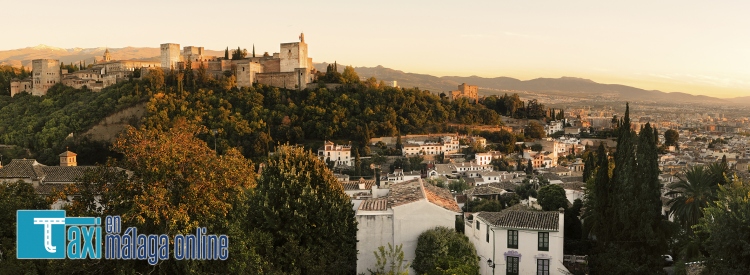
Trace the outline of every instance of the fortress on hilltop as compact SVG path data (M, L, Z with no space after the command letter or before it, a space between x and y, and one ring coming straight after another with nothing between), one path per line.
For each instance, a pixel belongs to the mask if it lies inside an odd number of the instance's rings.
M250 87L255 83L290 89L304 89L315 80L316 71L312 64L312 58L308 58L308 47L304 39L304 34L300 34L298 42L280 43L280 52L270 55L266 53L261 56L255 56L255 51L245 56L236 56L232 59L224 57L208 56L204 54L204 47L187 46L180 50L180 45L172 43L161 44L159 61L137 60L113 60L107 48L101 59L86 68L70 73L60 65L59 60L47 59L36 59L32 61L32 70L31 77L24 79L13 79L10 83L11 97L24 91L36 96L46 95L48 89L58 83L77 88L86 87L94 91L98 91L113 84L130 79L136 71L141 71L141 77L147 75L153 69L184 71L190 69L195 73L199 70L204 70L209 75L217 79L227 75L233 75L236 79L236 87Z

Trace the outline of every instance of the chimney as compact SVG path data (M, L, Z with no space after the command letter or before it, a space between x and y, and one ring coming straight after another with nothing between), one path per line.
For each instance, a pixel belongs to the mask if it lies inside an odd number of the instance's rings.
M77 166L77 162L76 157L78 155L70 151L65 151L65 152L59 155L60 159L60 166L62 167Z
M359 180L358 186L359 184L359 189L362 190L366 189L366 187L365 180L361 177Z
M559 207L559 222L558 229L561 235L565 234L564 233L564 217L565 209L561 207L560 209Z

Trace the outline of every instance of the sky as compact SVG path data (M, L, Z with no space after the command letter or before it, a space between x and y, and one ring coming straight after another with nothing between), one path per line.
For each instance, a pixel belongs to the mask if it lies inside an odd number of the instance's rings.
M23 48L43 44L60 48L127 47L157 47L162 43L201 46L213 50L241 47L251 49L254 43L257 53L279 51L279 43L296 41L303 31L313 61L372 67L378 65L408 72L445 76L512 77L525 80L543 77L555 78L565 76L587 78L598 82L623 84L645 89L708 95L723 98L750 95L750 1L640 1L579 1L575 0L473 1L412 0L346 1L191 1L152 0L106 1L75 0L71 1L0 1L3 10L4 23L17 22L4 27L0 50Z

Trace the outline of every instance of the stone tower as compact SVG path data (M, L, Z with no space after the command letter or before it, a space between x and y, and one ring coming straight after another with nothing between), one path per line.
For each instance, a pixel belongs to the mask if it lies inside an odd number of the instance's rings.
M61 75L60 64L58 60L48 59L36 59L32 61L32 95L39 96L45 95L48 89L57 83L61 83Z
M160 58L161 64L162 69L176 69L177 63L181 61L181 53L179 44L170 43L160 44L161 54Z
M308 50L307 45L304 41L304 33L299 36L300 42L286 43L282 43L280 46L280 51L279 55L280 59L280 72L294 72L298 68L308 68Z
M106 62L110 62L112 59L110 54L108 50L109 49L106 49L103 56L103 61Z

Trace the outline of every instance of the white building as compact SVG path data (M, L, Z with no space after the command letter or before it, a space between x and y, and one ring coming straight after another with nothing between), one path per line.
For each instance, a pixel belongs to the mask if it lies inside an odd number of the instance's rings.
M568 270L563 266L564 222L564 211L537 211L523 210L518 207L514 207L500 212L481 212L473 214L471 218L466 221L465 228L465 234L475 246L479 258L480 274L538 274L542 275L555 274L567 274Z
M418 171L404 172L403 169L394 169L394 173L391 173L387 174L387 180L389 184L402 182L416 179L421 178L421 173Z
M357 240L357 250L359 251L357 263L357 273L368 273L368 269L374 269L377 261L373 253L381 246L387 247L389 243L393 245L403 245L404 260L410 263L414 261L418 237L424 231L440 226L455 228L455 217L460 214L460 209L448 190L434 186L419 179L391 185L389 193L384 197L375 196L361 202L356 212L356 219L358 223ZM411 268L410 273L415 273Z
M318 156L321 160L328 161L334 161L336 166L353 166L353 160L351 157L351 145L337 145L332 142L326 141L324 146L318 149Z
M546 125L544 127L546 132L548 136L560 131L563 131L564 127L564 125L562 121L553 121Z
M475 156L475 163L478 165L489 165L493 158L492 154L490 153L476 153Z

